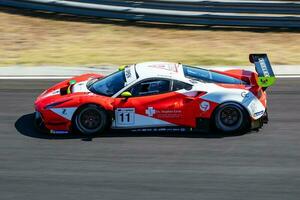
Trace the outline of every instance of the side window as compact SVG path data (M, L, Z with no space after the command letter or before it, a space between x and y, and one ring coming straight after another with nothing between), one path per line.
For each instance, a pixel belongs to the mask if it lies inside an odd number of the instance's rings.
M131 88L130 92L131 92L133 96L138 96L153 95L168 92L170 91L170 81L168 80L148 80L137 84Z
M180 81L174 80L173 82L173 86L172 91L175 91L183 89L190 90L191 90L193 86L187 83L182 82Z

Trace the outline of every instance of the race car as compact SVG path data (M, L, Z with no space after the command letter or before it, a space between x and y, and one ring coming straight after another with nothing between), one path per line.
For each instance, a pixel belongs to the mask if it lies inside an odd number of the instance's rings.
M250 62L254 63L256 72L233 68L226 68L206 69L177 63L163 62L147 62L120 67L115 73L105 76L98 74L86 74L63 81L43 92L35 101L35 120L38 128L54 134L64 134L72 132L78 132L85 135L94 135L103 133L111 129L148 130L159 131L177 130L192 131L215 131L227 133L246 132L253 129L258 129L268 122L266 89L275 83L276 78L266 54L249 54Z

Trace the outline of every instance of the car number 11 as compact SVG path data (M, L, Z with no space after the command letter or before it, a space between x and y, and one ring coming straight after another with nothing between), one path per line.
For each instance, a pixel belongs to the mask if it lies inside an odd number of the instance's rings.
M135 108L118 108L118 110L117 108L115 112L116 118L116 123L117 127L119 125L132 125L134 124Z

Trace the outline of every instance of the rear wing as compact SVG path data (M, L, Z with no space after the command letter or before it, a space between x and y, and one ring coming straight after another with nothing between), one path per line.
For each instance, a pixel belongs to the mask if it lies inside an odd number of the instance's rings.
M255 65L255 69L258 74L258 77L257 84L262 87L266 89L266 88L275 84L276 80L273 70L269 61L267 54L250 54L249 57L250 62L254 64Z

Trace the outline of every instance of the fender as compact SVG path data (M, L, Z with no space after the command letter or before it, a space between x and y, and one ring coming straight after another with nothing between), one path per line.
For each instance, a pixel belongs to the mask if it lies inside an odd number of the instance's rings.
M265 112L266 108L264 106L256 96L251 92L247 90L239 89L232 89L222 88L222 90L212 92L208 93L201 97L202 99L214 102L220 104L227 102L235 102L241 104L249 113L252 118L252 119L256 120L263 116Z

